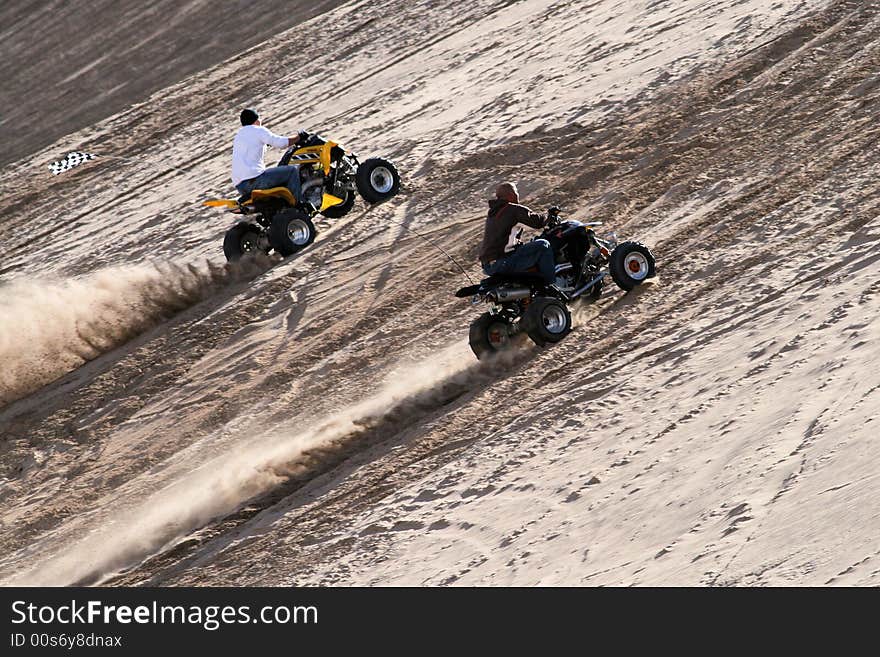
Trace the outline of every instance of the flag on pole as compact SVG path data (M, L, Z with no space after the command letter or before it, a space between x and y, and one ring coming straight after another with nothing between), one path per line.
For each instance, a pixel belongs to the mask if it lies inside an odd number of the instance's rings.
M63 159L50 163L49 168L54 175L57 175L73 168L97 156L93 154L84 152L70 152Z

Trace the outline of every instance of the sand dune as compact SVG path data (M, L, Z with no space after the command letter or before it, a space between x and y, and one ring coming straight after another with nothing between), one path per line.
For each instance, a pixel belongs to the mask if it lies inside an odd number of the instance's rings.
M1 293L38 289L50 296L91 281L91 292L63 312L85 317L111 266L139 272L148 260L218 263L227 217L197 205L203 197L230 191L225 170L236 108L209 93L250 76L249 98L279 131L317 127L361 153L393 156L405 174L403 191L393 202L320 223L317 242L301 254L134 321L138 329L101 342L100 356L0 409L1 582L177 584L657 585L877 584L877 525L874 425L878 391L878 207L876 6L853 2L639 2L634 0L486 2L468 4L345 3L320 18L337 26L340 50L313 54L308 75L293 31L188 79L143 103L63 139L64 144L137 160L98 160L63 177L35 177L27 191L17 181L58 154L59 144L16 161L0 173ZM576 218L603 220L608 230L649 243L658 257L658 278L628 294L609 288L595 304L576 307L577 330L553 349L526 348L494 368L476 364L466 346L467 325L479 311L451 294L466 281L454 263L412 230L441 246L474 277L486 196L501 177L519 181L527 203L539 209L555 202ZM169 113L191 123L168 130ZM39 298L17 294L19 308Z
M238 438L239 448L233 453L221 454L184 476L175 476L145 501L124 510L108 499L106 508L112 512L87 539L11 579L11 583L29 585L52 585L58 582L94 583L117 571L134 565L215 519L235 512L244 502L261 503L277 496L280 490L308 480L388 432L398 431L413 420L461 395L471 387L490 379L520 359L523 355L511 354L489 363L473 363L462 357L462 345L454 345L421 362L398 368L375 394L322 419L315 427L307 428L282 423L251 438L246 436L257 429L244 430ZM155 473L149 473L155 485Z
M54 142L71 132L88 127L200 71L272 38L277 34L340 4L339 0L312 0L308 2L261 2L258 8L227 0L154 1L146 4L129 0L93 0L73 3L60 0L38 0L25 3L10 2L0 5L0 72L5 82L0 92L3 114L0 118L0 165L6 165ZM173 123L180 119L168 116Z

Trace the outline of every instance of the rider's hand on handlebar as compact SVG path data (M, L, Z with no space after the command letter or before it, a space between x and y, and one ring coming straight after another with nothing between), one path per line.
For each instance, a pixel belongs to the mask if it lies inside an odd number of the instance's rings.
M548 208L546 215L545 225L553 225L558 222L560 209L558 206L552 206Z

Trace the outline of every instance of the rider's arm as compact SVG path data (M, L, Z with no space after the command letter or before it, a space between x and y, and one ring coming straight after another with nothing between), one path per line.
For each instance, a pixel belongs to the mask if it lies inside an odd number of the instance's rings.
M300 144L305 143L310 136L307 132L301 130L294 136L288 138L288 148L293 146L296 144Z
M543 215L531 212L526 206L510 203L509 207L515 222L524 224L532 228L538 229L543 228L546 219Z
M286 137L275 134L266 128L261 126L261 132L264 143L278 149L283 149L291 147L299 141L299 135L291 137Z

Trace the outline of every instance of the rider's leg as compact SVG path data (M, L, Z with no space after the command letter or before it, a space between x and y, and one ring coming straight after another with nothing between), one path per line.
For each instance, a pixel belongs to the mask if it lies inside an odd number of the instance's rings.
M549 241L541 239L526 243L521 245L510 255L505 258L503 269L504 273L525 271L536 265L540 274L547 284L553 283L555 279L555 260Z
M294 165L288 165L286 166L272 167L265 170L258 176L250 181L254 183L251 189L267 189L280 186L287 187L293 194L296 199L300 201L301 193L301 187L298 167Z
M490 265L483 265L483 271L487 276L491 276L500 273L504 272L504 259L498 259Z
M539 239L531 243L536 244L542 245L538 250L538 257L537 264L539 271L547 284L553 284L556 278L556 272L555 257L550 244L547 240Z
M253 184L254 179L241 181L237 186L236 184L236 189L239 193L241 198L239 199L240 203L249 198L252 191L254 189Z

